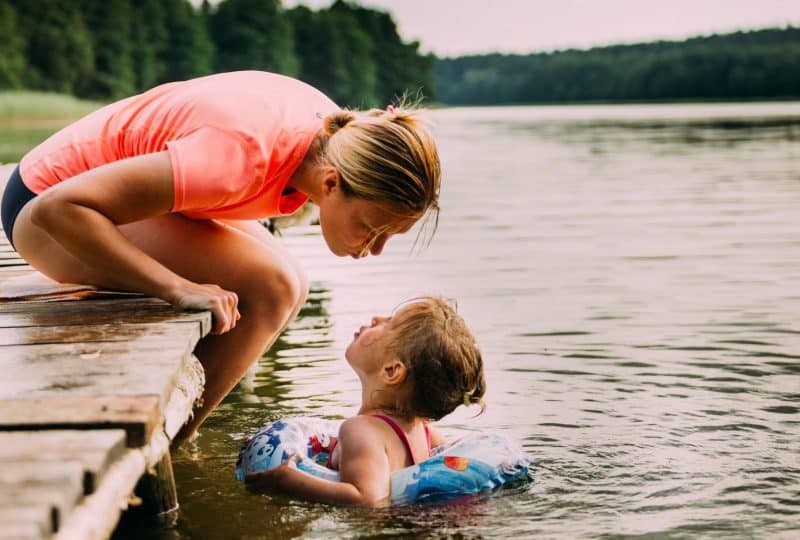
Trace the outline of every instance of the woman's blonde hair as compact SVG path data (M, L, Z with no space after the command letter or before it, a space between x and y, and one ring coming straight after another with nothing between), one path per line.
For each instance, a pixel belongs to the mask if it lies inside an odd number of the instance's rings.
M374 109L364 112L342 110L327 116L324 120L324 132L327 137L323 143L322 158L334 166L340 172L343 194L385 205L384 210L397 214L399 218L420 218L426 214L433 217L432 237L438 224L438 200L441 178L441 169L437 148L433 137L420 116L420 110L399 105L386 110Z
M406 367L407 372L403 402L393 405L397 414L407 417L413 416L437 420L447 415L460 405L478 404L482 413L485 406L483 400L486 388L482 356L472 333L463 319L457 312L454 304L440 297L425 297L408 301L395 311L390 349Z

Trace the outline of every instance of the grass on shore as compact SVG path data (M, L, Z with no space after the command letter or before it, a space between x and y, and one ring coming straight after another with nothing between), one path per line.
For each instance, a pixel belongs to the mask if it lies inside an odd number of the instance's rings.
M22 90L20 91L0 91L0 122L16 122L69 120L78 118L104 105L103 103L78 99L76 97L63 94Z

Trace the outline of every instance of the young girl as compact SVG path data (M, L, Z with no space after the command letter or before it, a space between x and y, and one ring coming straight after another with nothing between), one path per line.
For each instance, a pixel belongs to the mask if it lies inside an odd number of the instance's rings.
M482 409L485 384L482 358L471 332L452 306L440 298L424 298L405 304L390 317L374 317L369 326L360 327L346 351L346 359L359 378L362 386L362 402L358 415L343 422L328 466L340 471L341 482L332 482L300 472L296 467L296 456L273 470L248 474L245 479L253 487L280 490L310 500L335 504L373 505L386 504L390 494L390 476L392 472L427 459L432 448L444 442L439 434L427 425L427 420L439 420L460 405L480 404Z
M207 373L203 404L180 436L190 435L296 315L306 299L308 281L296 260L254 219L290 214L310 199L319 205L323 237L330 250L337 256L379 255L392 234L404 233L429 210L437 217L440 168L435 142L414 111L391 108L360 113L343 111L319 91L295 79L263 72L250 71L219 74L187 81L166 84L102 108L58 132L24 156L8 182L1 205L4 231L21 256L39 271L57 280L139 292L162 299L181 309L211 310L214 321L213 332L195 350Z

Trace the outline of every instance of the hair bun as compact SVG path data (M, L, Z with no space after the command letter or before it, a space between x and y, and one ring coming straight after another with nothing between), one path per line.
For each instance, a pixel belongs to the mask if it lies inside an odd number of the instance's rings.
M324 120L324 127L327 134L332 135L334 134L356 118L356 116L352 111L342 110L326 116Z

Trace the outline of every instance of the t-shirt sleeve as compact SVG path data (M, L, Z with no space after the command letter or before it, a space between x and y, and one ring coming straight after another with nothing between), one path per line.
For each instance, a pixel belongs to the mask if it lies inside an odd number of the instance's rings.
M258 152L253 149L253 143L241 134L214 127L207 126L198 129L186 136L166 143L171 160L174 184L174 197L173 212L217 209L234 204L244 199L260 186L253 185L260 179Z

